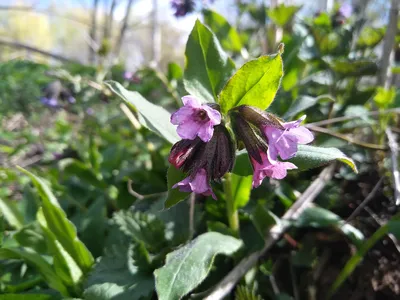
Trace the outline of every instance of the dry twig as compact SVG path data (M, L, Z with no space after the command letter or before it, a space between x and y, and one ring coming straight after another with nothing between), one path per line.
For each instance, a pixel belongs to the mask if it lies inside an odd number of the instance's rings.
M327 182L331 179L336 164L331 164L330 166L326 167L291 207L287 211L282 218L283 221L273 226L270 230L263 249L252 254L244 259L219 283L217 285L208 296L203 299L209 300L217 300L222 299L229 294L236 284L250 269L256 265L259 259L266 254L271 247L277 242L290 225L285 221L298 218L311 202L315 199L325 186Z
M388 138L388 143L391 154L391 161L392 171L394 190L394 197L396 205L400 205L400 175L398 167L398 157L399 147L396 141L395 137L390 128L387 128L385 131Z

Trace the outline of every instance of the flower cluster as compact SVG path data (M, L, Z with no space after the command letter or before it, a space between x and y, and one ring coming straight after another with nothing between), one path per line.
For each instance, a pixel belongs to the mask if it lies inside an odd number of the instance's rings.
M299 120L286 123L272 114L266 112L254 107L245 105L239 106L230 111L229 116L236 143L225 125L217 104L203 104L193 96L186 96L182 98L184 106L174 113L171 117L171 123L178 126L176 131L182 140L173 145L168 161L177 168L188 174L188 177L177 183L172 187L184 192L192 192L216 198L210 185L210 181L219 181L224 174L232 170L235 159L236 144L239 148L246 147L253 169L253 187L258 187L266 177L277 179L283 179L287 174L287 170L298 168L293 163L284 161L296 156L298 144L307 144L313 141L314 137L308 129L300 125L305 117L300 118Z

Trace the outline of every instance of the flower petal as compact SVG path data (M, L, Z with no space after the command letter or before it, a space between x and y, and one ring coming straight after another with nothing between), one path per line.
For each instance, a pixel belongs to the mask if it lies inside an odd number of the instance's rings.
M202 109L205 111L206 111L212 125L219 125L221 122L221 116L220 112L214 109L207 105L202 105Z
M180 124L177 129L177 132L179 136L183 139L188 139L192 140L195 139L201 126L202 125L198 123L191 120L189 120L185 122Z
M172 124L177 125L178 125L191 119L192 119L192 116L195 111L192 107L183 106L174 113L171 115L171 119L170 120Z
M297 141L297 143L302 144L307 144L313 141L314 139L314 137L310 130L303 126L301 126L297 128L290 129L287 134L288 136L295 137Z
M203 105L201 105L201 101L197 98L191 95L187 95L187 96L182 97L182 101L184 105L185 106L195 108L199 108Z
M200 126L199 130L198 130L197 134L202 141L205 142L209 142L211 139L213 135L214 130L213 126L209 121L208 125L204 125Z

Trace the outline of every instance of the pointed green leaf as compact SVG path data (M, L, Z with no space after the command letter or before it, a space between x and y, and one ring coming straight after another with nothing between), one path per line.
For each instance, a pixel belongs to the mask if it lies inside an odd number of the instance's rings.
M9 200L0 198L0 211L4 218L10 226L17 229L21 229L23 226L23 217L21 213L18 210L15 204Z
M167 209L182 201L189 196L189 193L184 192L180 192L178 188L172 188L172 186L176 184L178 182L184 179L186 176L183 172L171 165L170 165L167 172L167 178L168 194L164 204L164 209Z
M242 241L232 237L213 232L208 232L199 236L188 244L175 251L168 254L166 258L166 263L162 268L155 270L154 274L156 279L156 291L160 300L173 300L180 299L191 291L201 283L207 276L212 266L215 256L219 254L230 255L234 254L242 245Z
M234 63L226 54L222 49L216 36L205 26L198 20L197 20L187 42L185 54L186 59L184 77L184 84L187 91L192 95L196 96L204 102L215 102L218 94L227 81L233 73L235 69Z
M129 91L125 89L122 85L117 82L111 81L104 83L117 95L139 114L139 120L142 125L165 139L172 144L176 142L180 139L176 132L176 128L170 122L170 113L163 108L148 101L137 92L133 91Z
M277 25L283 27L290 22L293 18L295 14L301 7L299 6L292 6L294 5L287 6L283 4L278 5L278 6L268 9L267 13L269 18Z
M349 158L342 152L336 148L328 148L318 147L306 145L298 145L298 151L295 157L289 160L297 166L299 170L305 170L318 167L327 164L336 160L340 161L346 164L353 169L353 171L357 173L357 168L353 160Z
M66 288L62 282L52 268L52 266L38 254L29 249L3 248L0 251L0 260L16 259L20 259L24 260L27 264L31 265L36 268L43 277L49 286L50 287L58 291L65 296L70 296Z
M236 52L240 52L242 48L241 40L239 35L235 28L233 28L223 16L212 10L204 9L203 13L205 24L213 31L220 41L223 48L229 51Z
M234 208L237 209L246 206L246 205L250 199L250 197L252 186L252 177L251 175L245 176L240 176L236 174L232 174L232 187L233 191L232 192L234 204Z
M255 60L250 61L242 66L228 82L220 94L219 101L222 113L226 113L231 109L240 105L249 105L257 107L263 110L267 109L272 102L278 90L283 74L283 65L280 53L275 55L263 56Z
M84 273L90 270L94 260L91 254L82 242L78 239L75 226L69 221L65 213L61 208L57 200L49 188L40 177L36 176L23 168L17 168L30 177L34 185L38 191L42 201L43 215L49 230L51 231L65 250L74 260Z

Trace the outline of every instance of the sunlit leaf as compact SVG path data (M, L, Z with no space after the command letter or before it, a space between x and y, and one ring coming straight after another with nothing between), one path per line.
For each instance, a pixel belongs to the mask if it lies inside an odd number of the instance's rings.
M234 63L224 52L215 35L205 26L198 20L197 20L187 42L185 54L186 59L184 77L184 84L186 89L190 94L195 96L204 102L216 102L218 94L227 81L231 76L235 69Z
M155 270L154 274L156 279L156 288L159 300L173 300L180 299L191 291L203 281L207 276L212 266L215 256L219 254L231 255L237 251L242 245L241 241L230 236L226 236L215 232L208 232L199 236L188 244L167 255L165 266L159 269Z
M279 87L283 73L283 67L281 55L277 54L268 56L263 56L255 60L250 61L242 66L228 82L220 94L219 101L222 112L226 113L231 109L240 105L249 105L257 107L264 110L267 109L274 99Z

